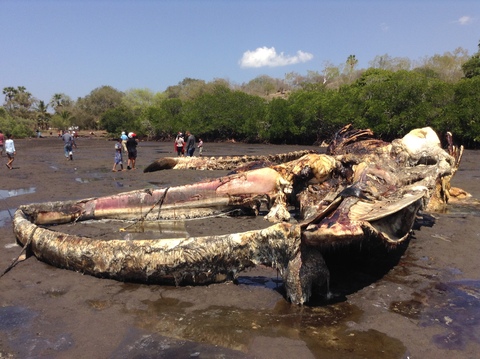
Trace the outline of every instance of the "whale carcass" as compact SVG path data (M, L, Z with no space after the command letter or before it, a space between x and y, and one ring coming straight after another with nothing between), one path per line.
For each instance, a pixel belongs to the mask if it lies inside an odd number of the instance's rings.
M357 130L347 125L336 133L325 154L309 153L284 156L285 161L268 162L267 166L245 166L245 159L229 159L228 167L237 162L241 167L229 175L183 186L131 191L109 196L72 201L31 204L19 207L14 216L13 227L19 242L39 259L56 266L97 276L125 281L181 285L207 284L233 279L246 267L261 264L277 268L283 279L287 298L293 303L302 304L308 301L317 288L328 287L329 271L322 254L331 247L346 248L353 243L374 242L386 247L396 247L410 236L418 211L429 207L435 209L449 201L450 180L459 166L463 148L449 147L449 151L442 150L438 136L431 128L415 129L401 139L388 142L375 139L371 130ZM59 224L111 220L142 224L185 220L230 214L258 215L263 210L268 227L251 231L204 236L131 240L123 238L106 239L65 233L56 229ZM210 169L215 168L215 158L203 159L191 160L163 159L149 166L151 171L175 167L177 163L184 162L185 169L203 166ZM218 168L225 169L225 161L218 160Z

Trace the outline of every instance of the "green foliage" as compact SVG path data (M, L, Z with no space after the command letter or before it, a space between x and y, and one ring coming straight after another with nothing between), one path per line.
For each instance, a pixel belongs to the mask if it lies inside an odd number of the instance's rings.
M154 138L167 139L173 136L174 130L172 124L172 117L170 116L168 111L161 106L148 106L142 113L140 117L140 126L141 128L138 132L145 134L150 138Z
M101 118L106 111L117 108L121 105L124 94L110 86L103 86L93 90L90 94L83 98L79 98L77 102L75 114L76 125L82 128L97 129Z
M107 110L101 117L100 122L101 126L109 133L118 137L122 131L133 132L138 132L139 126L131 110L123 106Z
M264 101L259 97L246 94L240 91L233 91L221 84L214 87L211 92L205 93L193 101L186 101L183 105L176 127L177 131L182 129L189 130L197 135L208 140L224 140L234 138L237 140L247 140L254 141L258 139L258 128L262 118Z
M232 85L227 80L217 79L209 83L202 80L187 78L162 93L154 93L147 89L132 89L124 93L109 86L99 87L83 98L73 101L65 94L55 94L48 104L37 100L22 86L4 88L5 101L0 110L0 129L13 132L16 137L30 136L36 128L79 126L83 129L105 129L113 136L118 136L121 131L132 131L152 139L171 140L177 132L189 130L197 136L209 141L233 139L238 141L280 143L313 144L328 141L339 128L349 123L358 128L369 128L386 141L401 137L414 128L430 126L441 135L450 130L460 142L472 148L480 146L480 51L469 59L465 50L460 48L452 52L426 59L420 67L411 69L412 63L406 58L392 58L385 54L375 59L368 70L356 70L358 61L355 55L350 55L345 63L337 67L326 63L322 72L311 71L305 76L294 73L285 74L285 79L275 79L263 74L243 85ZM48 110L48 105L55 111L52 115Z
M54 109L55 113L59 113L66 110L71 109L71 108L74 104L74 103L71 98L67 95L62 93L55 93L52 97L49 103L50 106Z
M51 115L48 111L48 109L49 105L44 103L44 101L39 101L36 109L37 115L36 114L37 120L37 128L40 129L44 130L49 128L50 118L51 120Z
M326 106L328 106L328 97L329 91L313 91L301 90L293 93L288 100L288 105L290 114L298 129L298 136L302 138L299 142L304 142L309 143L320 142L325 132L328 131L328 124L326 120Z
M196 79L189 78L185 78L185 79L175 86L169 86L165 92L168 98L177 98L183 101L193 100L202 95L206 90L206 85L205 81Z
M262 137L264 137L266 141L273 143L296 143L297 138L300 134L299 128L296 125L290 112L288 107L288 103L285 99L277 98L271 101L267 106L265 118L266 125L264 129L261 133Z
M443 122L444 130L450 130L462 143L469 147L478 148L480 141L480 76L462 80L455 85L454 99L448 108L445 124Z
M4 107L10 115L14 117L18 117L27 119L31 119L35 118L35 114L33 110L33 107L35 103L35 100L30 92L28 92L24 86L18 86L17 88L11 87L6 87L3 89L3 93L5 96L5 100Z
M33 120L18 118L13 118L0 109L0 128L4 134L10 133L16 138L22 138L35 136L34 135L33 127L35 122Z
M62 116L58 114L54 114L51 119L50 122L50 124L52 128L60 129L67 129L71 124L65 120Z
M417 69L433 73L435 77L449 83L455 83L463 77L462 65L468 60L468 52L460 47L451 52L447 52L442 55L435 55L425 60L423 66Z
M389 140L402 136L415 127L421 127L438 125L443 114L444 108L453 98L453 91L448 91L449 87L445 82L416 71L399 71L395 72L384 70L372 69L366 71L352 87L358 87L358 93L354 95L352 102L357 102L360 112L360 120L355 124L360 127L368 127L383 138Z
M462 69L464 73L465 78L472 78L480 75L480 54L476 54L470 59L462 65Z
M265 75L261 75L253 79L246 84L242 85L242 91L249 94L259 96L267 96L274 93L282 87L282 82L269 76Z

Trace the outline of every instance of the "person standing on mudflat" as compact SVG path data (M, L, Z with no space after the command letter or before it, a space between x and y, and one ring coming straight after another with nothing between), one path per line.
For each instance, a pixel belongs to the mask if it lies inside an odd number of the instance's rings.
M6 165L11 171L14 167L12 166L16 152L14 142L11 134L7 134L7 139L5 142L5 148L6 154L8 158L8 161Z
M117 170L117 165L120 165L120 171L124 171L123 166L122 145L122 139L118 137L117 142L115 145L115 149L114 164L112 170L112 172L116 172Z
M187 140L186 143L186 152L188 157L192 157L195 150L195 136L188 131L186 131Z
M184 152L184 145L185 145L183 137L181 132L179 132L175 140L175 151L176 151L178 156L182 156Z
M121 142L122 148L124 152L125 155L129 154L128 153L126 145L126 143L128 139L128 137L125 131L122 131L121 134Z
M136 138L136 134L132 132L131 131L128 135L128 139L126 143L126 145L128 153L127 170L134 169L135 169L137 154L137 146L138 144Z

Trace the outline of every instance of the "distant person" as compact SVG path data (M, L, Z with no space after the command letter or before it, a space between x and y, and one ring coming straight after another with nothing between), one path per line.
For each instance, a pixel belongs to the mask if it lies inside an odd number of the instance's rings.
M174 143L174 153L177 153L177 140L178 138L181 134L181 132L178 132L175 138Z
M0 129L0 155L3 156L4 156L5 149L4 148L5 141L5 137L2 131Z
M203 152L203 141L200 137L199 139L198 146L197 146L199 150L199 156L202 156Z
M5 142L5 148L6 154L8 158L8 161L6 165L11 171L13 168L12 164L13 164L16 153L14 142L11 134L7 134L7 139Z
M186 131L187 140L186 143L186 147L185 151L186 151L188 157L192 157L195 150L195 136L188 131Z
M127 136L125 131L122 131L121 134L121 142L124 153L127 155L128 153L126 145L127 139L128 141L128 136Z
M184 139L181 132L179 132L175 140L175 146L177 153L178 156L182 156L184 153L184 146L185 144Z
M114 163L113 167L112 172L116 172L117 170L117 165L120 165L120 171L124 171L123 166L122 145L122 139L120 138L118 138L117 142L115 145L115 150Z
M136 139L136 134L132 132L131 131L128 135L128 139L126 143L127 151L128 153L127 170L134 169L132 170L136 169L137 147L138 143Z
M70 160L73 160L73 147L77 148L76 147L76 144L74 138L70 133L69 131L65 130L63 136L62 134L62 139L64 143L64 153L66 158Z

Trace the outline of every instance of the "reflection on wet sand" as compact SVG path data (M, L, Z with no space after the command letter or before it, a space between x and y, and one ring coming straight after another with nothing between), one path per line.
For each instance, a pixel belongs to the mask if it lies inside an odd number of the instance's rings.
M315 357L343 358L347 355L351 358L359 357L368 358L400 358L406 351L405 346L399 341L383 333L371 330L367 331L358 330L351 324L358 321L362 314L358 308L345 302L326 307L301 307L293 306L283 300L278 301L273 309L257 310L240 309L233 307L211 306L205 309L189 311L191 304L170 298L162 298L155 301L145 301L147 308L128 312L135 315L138 327L146 331L180 339L184 339L216 345L248 353L249 344L256 338L261 337L290 339L304 342Z

